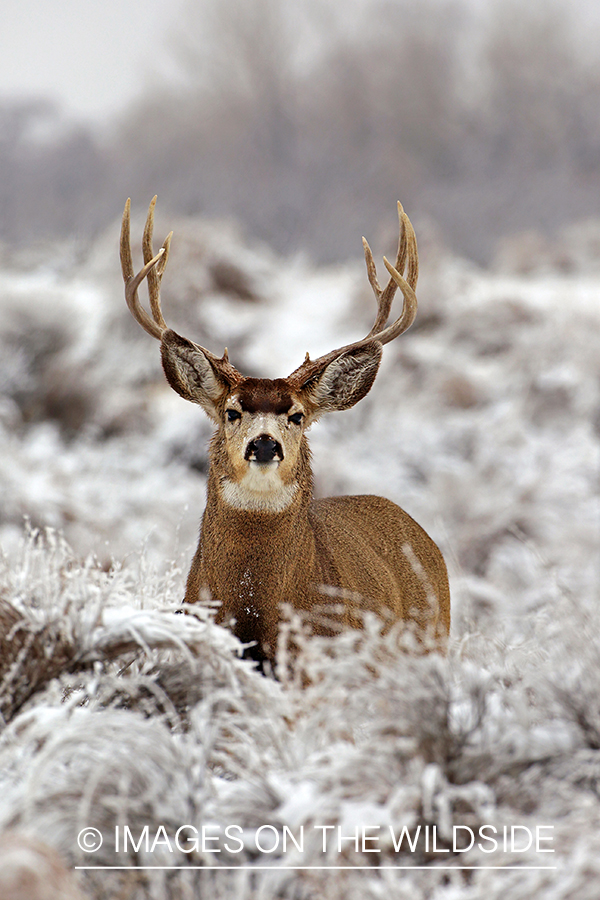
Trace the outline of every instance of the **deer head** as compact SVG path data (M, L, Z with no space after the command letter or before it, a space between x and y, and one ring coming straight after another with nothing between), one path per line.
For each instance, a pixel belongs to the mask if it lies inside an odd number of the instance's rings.
M410 221L398 202L400 236L395 266L383 259L391 278L383 290L379 285L372 254L367 241L363 239L368 277L377 301L377 314L372 328L364 338L334 350L314 360L307 354L304 362L287 377L273 380L245 377L230 363L227 351L220 357L169 328L163 317L160 300L160 286L168 259L172 232L155 256L152 244L155 197L150 204L142 241L144 266L134 275L130 243L130 200L124 208L121 236L121 261L128 307L139 324L151 335L160 340L163 366L169 385L184 398L200 405L217 426L214 453L219 462L219 482L224 501L234 508L278 512L290 505L302 486L302 475L308 465L308 450L304 436L307 428L324 413L349 409L368 393L377 374L384 345L407 330L414 320L417 309L415 290L418 274L418 260L415 234ZM405 298L402 313L392 324L386 325L397 286ZM148 284L151 317L139 303L138 288L145 278Z

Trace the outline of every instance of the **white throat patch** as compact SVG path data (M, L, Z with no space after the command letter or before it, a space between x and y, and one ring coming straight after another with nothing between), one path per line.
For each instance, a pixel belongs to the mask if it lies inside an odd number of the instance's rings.
M298 492L298 484L294 482L287 485L283 484L277 471L279 463L260 464L255 462L250 464L247 472L240 482L235 482L230 479L222 479L221 484L222 499L230 506L239 510L274 512L281 512L289 506Z

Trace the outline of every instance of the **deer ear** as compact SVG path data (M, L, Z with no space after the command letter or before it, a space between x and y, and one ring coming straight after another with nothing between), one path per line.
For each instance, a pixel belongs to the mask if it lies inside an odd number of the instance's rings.
M200 405L214 422L218 420L218 410L219 402L225 393L230 391L235 380L232 376L233 368L227 361L219 359L192 342L169 329L163 335L161 341L161 353L164 372L171 387L184 398Z
M312 408L312 417L317 418L324 413L349 409L362 399L370 390L377 374L382 354L382 345L376 341L359 347L350 349L325 365L322 371L312 378L304 388L307 405Z

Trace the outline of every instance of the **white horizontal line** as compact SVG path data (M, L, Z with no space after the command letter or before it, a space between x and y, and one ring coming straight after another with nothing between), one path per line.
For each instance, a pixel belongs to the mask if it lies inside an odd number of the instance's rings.
M535 866L525 865L503 866L454 866L450 865L442 866L433 865L423 866L412 865L398 866L387 865L371 866L281 866L275 865L267 866L249 865L227 866L188 866L75 866L75 870L215 870L247 870L256 871L260 870L277 871L332 870L365 870L376 872L381 869L392 870L425 870L429 871L442 870L543 870L557 870L558 866Z

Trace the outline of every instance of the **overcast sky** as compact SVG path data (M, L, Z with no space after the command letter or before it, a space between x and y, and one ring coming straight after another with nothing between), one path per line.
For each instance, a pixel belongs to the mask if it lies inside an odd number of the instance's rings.
M161 82L161 72L167 71L172 49L170 39L180 18L184 0L49 0L0 0L0 97L41 95L57 97L66 113L76 117L99 120L107 113L125 107L146 85ZM590 30L597 48L597 29L600 22L600 3L596 0L568 0L567 7L575 19L593 26ZM476 6L504 0L464 0ZM343 0L320 0L326 5L336 6ZM527 0L543 6L550 0ZM359 5L369 0L352 0Z
M0 0L0 96L15 95L25 96L36 95L57 96L66 111L75 116L96 119L127 104L155 75L155 69L163 67L172 25L184 0L46 0Z

